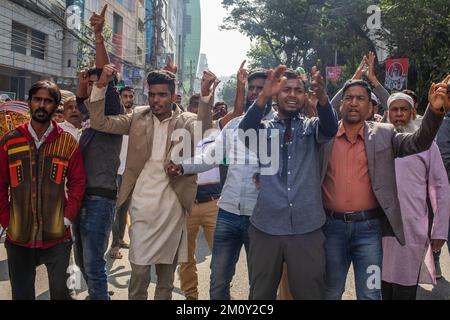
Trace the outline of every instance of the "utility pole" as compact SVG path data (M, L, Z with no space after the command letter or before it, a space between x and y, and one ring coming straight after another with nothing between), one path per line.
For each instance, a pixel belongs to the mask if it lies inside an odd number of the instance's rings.
M158 69L157 60L158 57L161 41L161 32L163 31L161 25L161 11L162 7L161 0L154 0L153 3L153 14L152 21L153 19L152 42L152 51L151 64L154 69Z

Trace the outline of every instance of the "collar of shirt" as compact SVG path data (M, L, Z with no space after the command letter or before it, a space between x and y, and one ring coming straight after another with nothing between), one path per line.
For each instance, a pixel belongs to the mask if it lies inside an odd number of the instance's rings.
M45 142L45 140L52 131L54 127L53 126L52 122L50 122L50 124L48 128L42 137L39 139L36 133L31 124L31 120L28 124L28 131L29 131L33 138L37 149L39 149L41 145Z
M345 127L344 127L342 122L341 122L337 133L336 136L336 138L340 138L345 135L346 137L346 132ZM365 125L363 125L360 130L359 129L358 135L363 141L364 139L364 131Z
M171 116L161 121L155 116L157 115L153 115L153 119L155 123L161 124L165 122L170 121L173 117L175 112L173 110L171 113Z
M286 118L284 119L280 119L279 113L277 112L276 112L273 117L276 122L284 123L284 120L286 120ZM295 116L290 119L300 119L304 117L303 115L299 113Z

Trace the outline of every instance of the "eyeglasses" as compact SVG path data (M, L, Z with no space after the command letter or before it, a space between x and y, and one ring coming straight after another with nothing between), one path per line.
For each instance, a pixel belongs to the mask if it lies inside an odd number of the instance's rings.
M41 104L42 102L43 101L45 105L51 104L55 102L53 99L45 98L34 96L33 95L31 101L34 103Z

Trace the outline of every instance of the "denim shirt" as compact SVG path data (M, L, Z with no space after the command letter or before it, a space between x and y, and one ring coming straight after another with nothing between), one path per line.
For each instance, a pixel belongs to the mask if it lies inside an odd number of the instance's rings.
M264 232L273 235L291 235L308 233L318 229L323 225L326 219L322 203L321 191L319 149L321 145L331 140L337 132L338 126L337 116L330 103L323 107L317 106L318 116L310 119L300 115L290 119L291 125L291 137L290 142L284 143L284 137L286 129L286 121L279 119L277 114L273 120L260 122L262 109L253 104L240 124L240 128L244 130L252 129L267 130L267 144L271 146L271 139L278 139L279 155L278 167L274 174L260 174L260 191L252 217L251 222L255 227Z
M255 173L259 173L260 170L256 153L252 152L246 153L245 157L248 164L244 164L230 163L230 158L236 159L242 157L242 155L237 155L243 142L238 139L237 131L239 124L243 116L231 120L223 129L215 141L209 148L217 148L217 146L223 147L223 151L226 156L225 162L229 163L227 175L226 179L218 205L222 209L231 213L239 215L251 216L255 206L258 196L258 191L253 181L253 177ZM217 163L212 165L206 164L201 160L209 150L207 149L203 154L195 156L201 164L193 164L183 163L184 174L192 174L206 171L221 164ZM226 142L226 138L232 136L235 144L238 148L232 148L232 144ZM270 111L263 119L269 119L273 118L274 111Z

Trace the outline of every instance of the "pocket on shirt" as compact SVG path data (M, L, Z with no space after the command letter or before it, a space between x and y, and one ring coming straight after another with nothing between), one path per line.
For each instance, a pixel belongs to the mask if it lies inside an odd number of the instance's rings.
M58 158L52 158L52 165L50 174L50 178L54 183L59 184L63 183L67 174L68 167L69 161Z
M17 160L9 164L10 182L12 188L16 188L17 187L23 182L24 178L24 174L23 169L22 160Z

